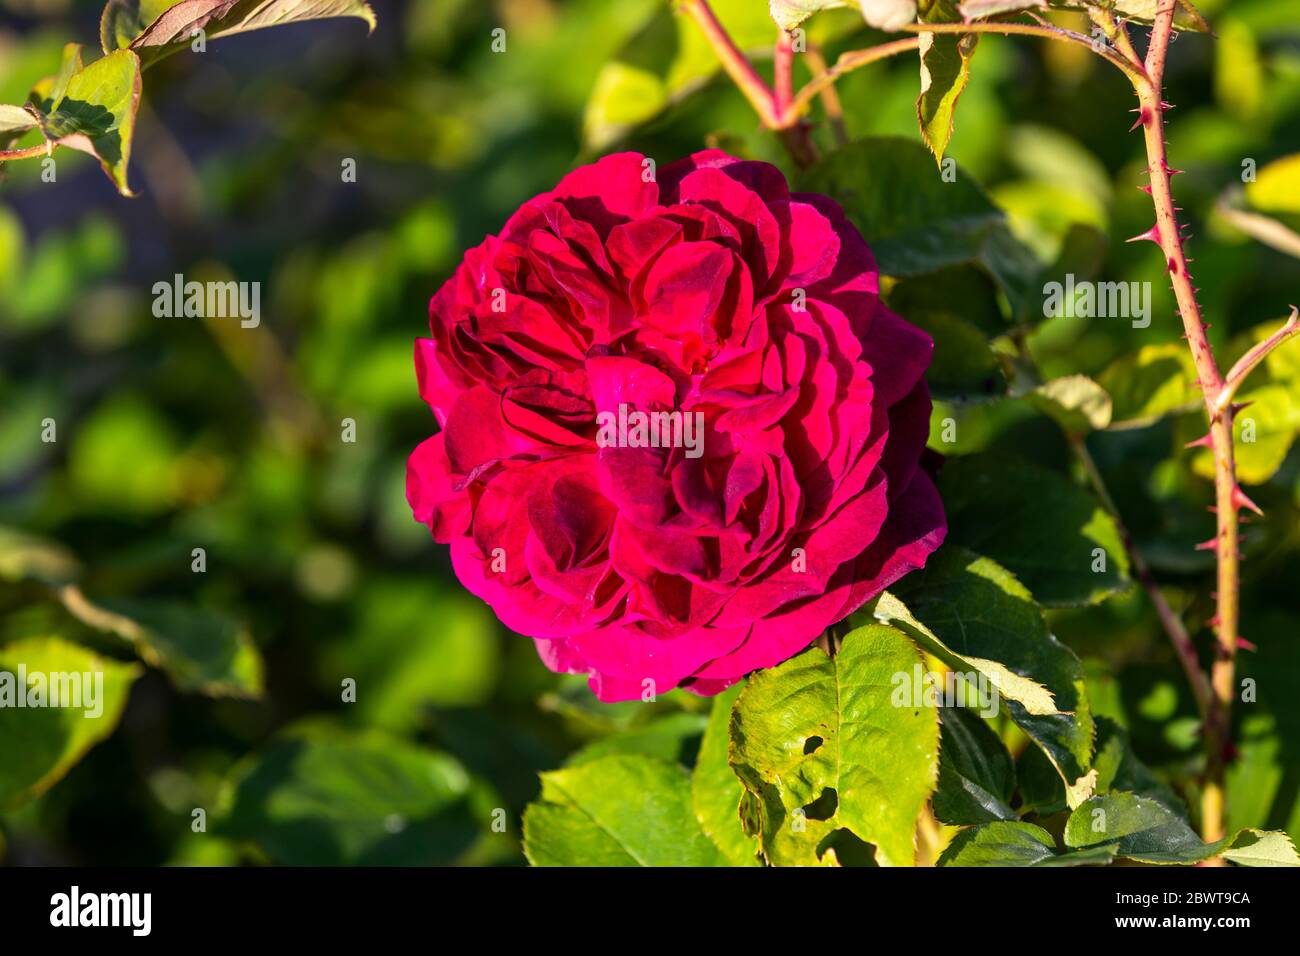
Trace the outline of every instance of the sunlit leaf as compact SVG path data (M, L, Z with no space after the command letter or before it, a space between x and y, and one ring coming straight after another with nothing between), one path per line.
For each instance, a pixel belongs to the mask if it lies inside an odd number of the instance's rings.
M32 91L31 104L40 117L40 129L48 142L94 155L122 195L133 195L127 183L127 173L141 89L139 58L131 51L117 51L82 67L79 46L70 43L60 73L37 84Z
M941 163L952 133L957 101L969 81L971 60L978 40L977 34L958 34L923 32L920 36L920 91L916 106L922 139L934 155L936 162ZM923 22L932 23L961 22L960 14L945 0L932 3L922 18Z
M901 581L894 594L885 592L872 609L876 618L898 626L957 673L981 673L998 694L1009 715L1045 751L1065 781L1071 784L1086 774L1091 765L1094 724L1086 695L1083 670L1078 658L1051 634L1030 594L1012 574L992 560L947 545L930 558L926 568Z

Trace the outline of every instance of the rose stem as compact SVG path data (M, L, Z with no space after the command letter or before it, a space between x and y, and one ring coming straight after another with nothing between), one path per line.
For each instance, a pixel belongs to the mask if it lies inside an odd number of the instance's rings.
M736 46L705 0L680 0L679 7L696 22L719 58L724 69L746 97L767 127L777 129L779 125L775 109L775 95L745 56Z

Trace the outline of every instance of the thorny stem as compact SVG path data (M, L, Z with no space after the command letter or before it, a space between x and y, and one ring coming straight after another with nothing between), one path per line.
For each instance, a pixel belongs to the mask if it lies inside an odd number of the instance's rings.
M1187 267L1170 181L1173 172L1167 163L1163 115L1168 106L1162 99L1163 78L1177 0L1160 0L1145 61L1145 76L1134 82L1139 101L1138 125L1142 125L1147 154L1150 189L1156 216L1155 226L1141 237L1157 242L1164 254L1187 340L1191 349L1210 425L1209 446L1214 459L1217 570L1216 649L1210 675L1215 711L1204 727L1206 766L1202 797L1202 836L1208 841L1222 839L1224 828L1224 771L1232 699L1239 616L1239 510L1245 499L1237 485L1233 441L1233 407L1218 405L1225 384L1208 340L1207 331Z

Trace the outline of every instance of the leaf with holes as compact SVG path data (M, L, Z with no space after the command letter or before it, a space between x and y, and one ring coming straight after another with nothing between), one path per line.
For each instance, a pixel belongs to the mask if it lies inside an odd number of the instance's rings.
M730 728L732 764L746 791L742 810L750 833L760 836L765 857L776 865L836 865L840 853L858 850L862 842L875 846L877 864L903 866L915 863L913 836L918 816L937 782L938 718L935 706L904 693L922 660L912 642L896 628L873 624L850 631L834 658L815 647L773 669L752 674L733 709Z

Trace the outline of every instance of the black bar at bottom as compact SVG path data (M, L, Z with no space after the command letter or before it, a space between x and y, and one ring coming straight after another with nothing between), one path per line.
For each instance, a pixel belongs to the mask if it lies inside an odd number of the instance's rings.
M860 870L855 872L817 870L261 869L0 869L0 914L7 941L31 937L94 936L187 943L237 944L278 939L334 945L403 933L425 937L453 925L486 936L512 932L543 937L574 930L589 939L595 926L609 926L610 939L647 940L646 932L695 934L705 925L719 944L777 920L797 932L802 920L839 913L831 922L847 933L864 934L879 926L982 925L999 938L1042 931L1054 939L1081 942L1108 934L1197 933L1225 941L1242 932L1290 930L1296 923L1297 871L1167 867L1109 869Z

